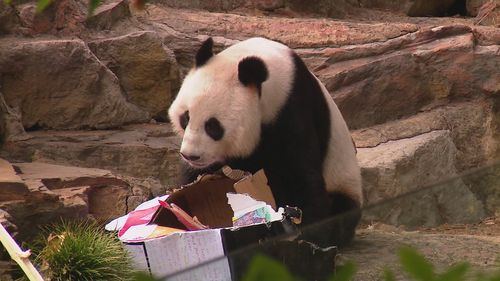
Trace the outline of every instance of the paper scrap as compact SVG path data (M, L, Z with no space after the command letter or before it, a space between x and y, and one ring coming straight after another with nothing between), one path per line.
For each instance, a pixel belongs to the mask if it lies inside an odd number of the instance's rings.
M282 220L284 211L281 207L276 211L269 205L262 201L258 201L254 199L250 196L246 194L234 193L227 193L228 202L232 209L234 213L233 218L233 226L244 226L275 221Z

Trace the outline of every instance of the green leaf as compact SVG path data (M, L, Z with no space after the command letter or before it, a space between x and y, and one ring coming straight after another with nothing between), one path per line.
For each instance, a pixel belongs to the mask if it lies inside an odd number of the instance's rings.
M391 270L386 268L384 271L384 281L396 281L396 279L393 272Z
M12 1L13 0L4 0L4 4L7 5L11 5Z
M45 10L52 2L52 0L38 0L37 3L36 12L39 13Z
M465 275L467 272L469 268L469 264L465 263L460 263L456 265L455 265L450 268L437 279L440 281L458 281L465 280Z
M335 275L334 275L328 280L331 281L351 281L354 276L356 272L356 267L354 263L352 262L347 262L345 265L337 267Z
M242 280L245 281L274 281L278 280L289 281L293 281L297 280L293 276L288 270L285 266L273 259L263 255L255 255L252 259Z
M436 279L432 264L428 262L425 258L412 248L408 247L402 247L399 252L400 260L403 270L416 280L425 281L432 281Z
M88 17L92 16L95 11L96 8L101 4L101 0L89 0L88 13Z

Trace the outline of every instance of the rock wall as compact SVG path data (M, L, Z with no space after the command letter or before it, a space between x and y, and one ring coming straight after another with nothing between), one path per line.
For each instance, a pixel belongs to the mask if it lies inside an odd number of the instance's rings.
M382 206L370 213L366 218L407 226L473 222L499 211L498 186L492 183L500 177L493 167L482 179L468 177L443 183L440 188L427 189L434 182L456 176L499 159L500 32L497 26L476 26L478 18L410 18L405 16L419 1L392 1L391 11L371 10L364 7L386 8L388 1L339 1L338 10L321 10L313 5L301 9L298 1L216 1L206 7L198 1L167 1L148 4L145 11L137 10L124 1L105 1L91 17L86 15L86 4L78 0L58 0L43 14L34 14L35 3L29 1L0 9L0 71L0 125L3 143L0 155L16 168L19 185L14 185L7 179L0 180L0 208L8 211L23 233L29 229L29 221L40 215L45 223L59 216L92 216L103 219L121 214L146 199L176 185L179 140L166 123L166 110L174 97L183 77L191 67L196 50L208 35L214 38L216 52L248 37L262 36L283 42L296 50L310 68L329 89L352 131L362 169L367 206ZM419 195L391 204L393 198L420 191ZM325 13L342 14L342 21L319 17ZM78 175L90 171L74 167L86 167L96 172L89 177ZM116 205L111 214L103 207L109 201ZM192 8L216 11L237 9L232 13L209 12ZM68 178L63 175L69 170L77 172ZM38 171L46 171L50 167L51 176ZM318 1L317 5L327 5L325 1ZM445 1L440 5L448 5L453 1ZM33 178L36 188L30 184Z
M0 55L0 83L2 87L1 91L6 102L10 107L18 109L22 115L22 124L26 129L37 128L71 129L84 128L105 128L114 127L133 122L145 122L149 120L147 113L127 101L118 82L116 75L112 72L93 54L82 40L65 39L33 40L22 40L18 41L10 38L0 39L0 47L3 51Z
M167 121L167 117L166 108L169 107L174 95L178 91L180 84L178 65L174 53L164 45L162 39L157 33L146 31L133 33L117 37L101 39L89 42L88 45L91 50L112 72L116 74L122 88L131 103L136 105L149 113L153 118L163 121Z

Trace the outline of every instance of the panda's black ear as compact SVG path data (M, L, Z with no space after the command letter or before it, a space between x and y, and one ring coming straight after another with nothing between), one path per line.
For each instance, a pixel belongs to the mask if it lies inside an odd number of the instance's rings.
M209 38L205 40L198 51L197 50L196 58L195 62L197 67L203 66L213 55L213 40L210 36Z
M266 66L262 60L258 57L250 56L252 57L247 57L241 60L238 65L238 77L241 83L246 86L250 85L254 85L260 88L262 83L267 80L268 76L268 71Z

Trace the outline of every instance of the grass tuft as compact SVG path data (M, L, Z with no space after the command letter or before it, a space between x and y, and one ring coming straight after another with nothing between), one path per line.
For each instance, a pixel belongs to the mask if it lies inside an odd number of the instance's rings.
M120 242L114 233L107 232L100 226L93 222L85 221L83 222L63 222L49 226L43 230L41 236L37 239L32 247L33 251L36 255L35 262L43 273L46 279L53 281L82 281L91 280L95 281L106 280L114 281L131 280L134 272L131 265L130 258Z

